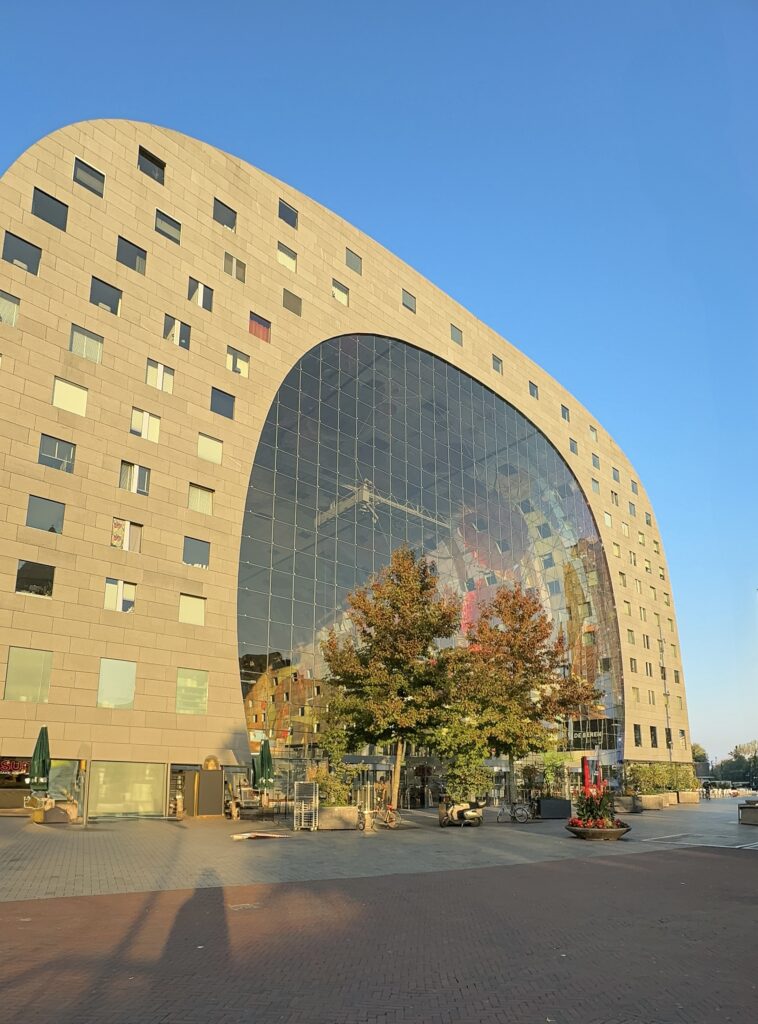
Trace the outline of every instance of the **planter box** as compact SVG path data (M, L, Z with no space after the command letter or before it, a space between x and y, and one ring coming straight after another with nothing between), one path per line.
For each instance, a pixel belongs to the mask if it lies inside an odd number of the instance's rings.
M357 829L358 825L359 812L357 806L342 806L328 807L320 806L318 813L318 830Z
M679 791L677 795L679 804L694 804L699 803L700 796L698 791Z
M643 809L640 796L614 796L614 808L616 813L641 813Z
M566 819L570 818L572 813L570 800L555 798L542 798L538 801L539 815L542 819Z
M611 829L588 828L566 825L565 828L569 831L577 838L593 841L615 841L620 839L630 830L629 826Z
M664 802L664 794L641 794L639 798L643 810L648 810L663 809L664 806L668 806L668 801Z

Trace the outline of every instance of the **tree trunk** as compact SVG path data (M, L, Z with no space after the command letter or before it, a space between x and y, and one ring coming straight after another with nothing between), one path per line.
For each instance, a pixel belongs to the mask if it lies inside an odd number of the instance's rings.
M399 807L400 771L404 759L406 743L404 739L398 739L395 754L395 761L392 778L391 791L391 806L396 809Z
M514 757L509 753L508 760L509 765L508 780L509 802L514 803L516 800L515 769Z

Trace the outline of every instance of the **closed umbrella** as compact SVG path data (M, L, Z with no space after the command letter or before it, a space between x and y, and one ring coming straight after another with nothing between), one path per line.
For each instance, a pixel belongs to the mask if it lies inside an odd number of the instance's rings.
M260 777L258 780L259 784L262 788L267 789L273 786L274 778L274 772L273 761L270 748L269 740L265 739L261 742L260 755Z
M48 792L51 763L47 726L42 726L34 749L30 769L30 787L33 792Z

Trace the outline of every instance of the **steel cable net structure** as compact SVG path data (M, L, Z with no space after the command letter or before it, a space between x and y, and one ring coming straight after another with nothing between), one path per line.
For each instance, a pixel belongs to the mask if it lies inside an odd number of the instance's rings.
M582 723L569 723L565 744L571 749L617 749L623 734L620 648L613 597L605 557L594 519L574 475L550 441L517 409L469 376L441 359L402 341L374 335L348 335L327 340L307 352L286 376L268 413L253 464L243 521L238 588L238 631L240 666L252 743L269 735L277 753L304 753L317 739L319 709L323 706L321 643L330 628L349 630L347 595L389 563L392 550L404 543L437 562L441 582L461 596L464 630L500 585L518 583L535 594L567 641L570 669L594 683L604 694L602 708L589 709Z

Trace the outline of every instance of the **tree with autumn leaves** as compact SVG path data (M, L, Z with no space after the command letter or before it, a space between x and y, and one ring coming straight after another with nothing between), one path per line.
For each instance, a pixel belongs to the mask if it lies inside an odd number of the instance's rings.
M597 702L600 695L589 683L565 672L566 654L563 637L554 638L551 623L538 600L517 587L501 587L492 602L481 609L477 622L468 630L463 646L450 643L460 629L460 600L440 588L435 564L404 547L394 550L389 566L365 587L356 589L347 602L355 634L339 639L333 630L321 647L335 692L330 700L329 732L354 749L366 743L394 746L395 758L391 800L397 806L400 770L408 743L432 747L447 764L447 787L456 798L486 789L489 777L482 761L490 755L518 757L553 746L555 721L578 712L581 706Z

